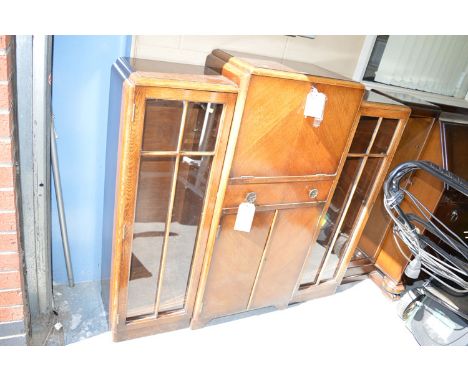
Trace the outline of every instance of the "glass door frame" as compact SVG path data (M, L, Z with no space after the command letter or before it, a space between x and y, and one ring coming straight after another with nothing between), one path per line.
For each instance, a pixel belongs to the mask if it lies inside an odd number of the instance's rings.
M121 128L120 158L116 191L116 209L115 214L113 260L111 280L111 294L110 319L114 340L120 340L177 329L189 326L197 291L198 283L219 184L237 93L232 93L181 88L170 88L143 86L137 86L123 102ZM213 152L188 152L194 155L208 155L213 157L209 178L207 183L197 238L195 244L184 309L158 316L157 311L159 297L155 303L155 315L131 321L127 321L128 288L133 237L133 231L140 164L142 155L167 157L172 154L176 161L174 176L176 180L181 153L183 132L188 102L213 103L224 105L220 119L216 144ZM142 146L146 101L153 99L184 101L184 110L179 135L177 154L165 152L142 152ZM167 240L165 240L161 263L160 275L164 273L165 254L167 250ZM174 205L175 183L173 179L170 197L171 203L169 208ZM165 226L165 236L167 239L169 226ZM158 276L158 285L161 286L162 278ZM158 298L160 294L160 288L158 288Z
M340 213L333 235L332 248L346 217L346 213L355 192L368 158L373 157L382 158L383 162L374 179L374 184L367 199L360 209L353 224L349 238L343 250L343 254L337 265L332 278L327 280L322 280L324 270L330 256L331 249L328 247L314 281L310 284L299 284L292 302L298 302L334 293L336 288L340 285L366 223L373 205L381 189L390 165L391 161L399 143L411 111L408 107L402 105L394 107L387 105L363 101L355 120L353 130L353 138L362 117L376 117L378 120L365 154L361 155L363 159L360 165L358 173L352 184L350 192L345 201L345 210ZM390 144L385 155L377 155L371 154L372 146L379 131L383 119L394 119L399 120L396 127ZM360 157L348 152L345 156L331 192L333 193L338 183L347 157ZM322 219L327 212L329 205L327 205L322 215ZM349 150L353 139L350 139L347 150ZM307 258L304 267L309 260Z

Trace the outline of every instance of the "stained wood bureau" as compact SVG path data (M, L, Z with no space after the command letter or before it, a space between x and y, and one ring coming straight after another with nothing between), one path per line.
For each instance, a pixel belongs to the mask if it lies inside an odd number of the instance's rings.
M335 74L314 66L291 62L282 63L260 56L216 50L207 58L206 66L219 72L240 86L216 209L221 212L218 218L214 218L191 327L199 327L216 318L272 306L283 309L291 302L299 286L300 275L318 233L319 224L329 205L353 132L353 123L365 89L361 84L344 79ZM256 193L256 211L251 232L241 232L233 230L238 205L251 193ZM322 123L315 128L313 118L304 117L305 100L313 87L328 96Z
M205 67L132 59L119 59L112 69L107 152L102 274L104 302L109 301L109 320L115 341L186 327L199 328L214 319L269 307L283 308L292 303L333 293L343 278L394 153L409 114L406 106L375 94L366 94L362 85L315 66L220 50L215 50L208 56ZM322 123L303 115L307 97L313 88L327 96ZM256 206L251 232L233 230L239 205L247 200Z

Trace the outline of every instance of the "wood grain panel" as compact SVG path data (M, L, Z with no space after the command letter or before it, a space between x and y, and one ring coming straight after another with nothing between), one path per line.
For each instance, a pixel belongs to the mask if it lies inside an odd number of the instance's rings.
M240 233L232 231L235 215L224 215L218 237L214 233L218 227L218 218L213 219L209 242L214 248L212 252L208 249L198 293L192 328L200 327L213 318L243 311L254 307L255 299L252 288L267 292L269 282L276 283L275 274L281 274L284 264L291 269L284 274L284 289L290 289L289 298L298 286L298 279L307 253L305 236L311 241L315 240L316 232L310 229L320 220L320 213L330 200L330 190L334 188L350 143L350 133L354 131L354 122L364 91L363 86L359 83L298 73L290 68L280 68L268 62L248 61L221 51L216 51L207 58L207 65L239 85L239 93L216 208L220 212L234 209L244 199L247 192L256 191L258 210L267 205L271 210L257 211L256 218L266 216L262 229L254 227L256 235ZM314 86L328 97L324 118L320 127L313 127L313 119L304 117L305 98ZM318 200L311 202L307 193L305 199L308 203L321 202L321 205L294 205L304 200L306 186L318 183ZM291 252L282 250L288 241L295 242L296 233L300 238ZM279 288L279 305L288 304L285 290ZM276 260L267 260L272 247ZM231 227L231 233L225 232L225 227ZM288 206L288 210L283 210L278 206ZM290 216L289 229L286 216ZM293 235L292 226L296 227Z
M284 79L258 76L252 75L233 163L231 170L231 177L248 176L297 176L313 174L335 174L352 126L352 123L362 96L362 90L319 84L315 84L316 88L328 96L323 121L319 127L312 127L313 119L304 117L305 100L312 87L312 83Z
M227 215L222 218L221 225L211 261L211 268L205 289L204 302L200 318L207 320L217 317L243 311L247 308L250 294L252 289L274 215L274 211L258 213L255 215L251 231L247 233L233 230L236 215Z
M271 234L270 242L261 269L256 287L252 292L252 298L250 309L272 306L286 307L291 299L305 260L316 233L319 218L322 211L322 206L317 207L279 211L276 223Z

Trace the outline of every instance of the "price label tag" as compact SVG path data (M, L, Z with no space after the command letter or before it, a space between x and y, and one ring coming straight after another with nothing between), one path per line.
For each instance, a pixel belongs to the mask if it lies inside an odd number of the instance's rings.
M234 227L234 230L239 231L246 232L250 232L253 220L255 213L255 206L253 203L243 202L239 206Z
M327 98L325 94L319 92L314 86L307 96L304 112L304 117L310 117L314 118L314 126L319 126L323 118L324 111L325 105Z

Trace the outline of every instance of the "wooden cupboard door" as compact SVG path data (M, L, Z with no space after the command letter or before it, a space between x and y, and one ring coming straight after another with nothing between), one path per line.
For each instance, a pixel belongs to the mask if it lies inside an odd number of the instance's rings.
M233 230L236 218L235 214L224 215L221 220L217 238L212 257L210 271L205 289L202 312L203 319L209 319L244 311L248 306L250 293L253 287L273 219L275 215L275 211L255 213L251 231L247 233Z
M295 291L301 271L309 250L314 240L322 211L322 205L314 207L296 209L278 210L275 221L265 253L259 268L257 281L251 293L248 309L254 309L271 306L284 307L288 305Z
M362 98L363 90L325 84L313 84L309 82L253 75L251 77L234 158L231 170L231 177L250 176L299 176L317 174L335 174ZM327 95L327 100L322 123L317 128L313 126L314 118L304 118L304 110L306 99L313 86Z
M250 233L234 231L235 214L225 215L222 219L205 290L201 312L197 320L204 323L218 317L270 306L283 307L288 305L297 286L298 279L307 254L313 241L323 207L322 202L309 207L280 209L256 213Z

